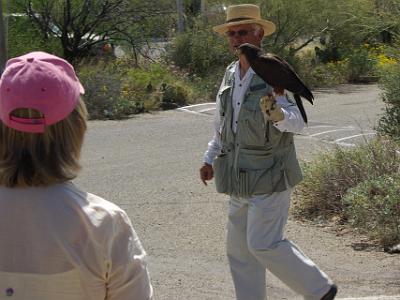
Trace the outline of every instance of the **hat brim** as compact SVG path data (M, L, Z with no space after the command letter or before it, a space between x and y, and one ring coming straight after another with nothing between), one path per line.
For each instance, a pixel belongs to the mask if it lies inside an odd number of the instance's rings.
M264 30L264 37L272 34L276 31L276 27L274 23L270 21L264 20L258 20L251 19L247 20L243 20L232 22L230 22L215 26L213 28L214 31L222 35L223 35L228 31L229 27L230 27L243 24L257 24L261 26Z

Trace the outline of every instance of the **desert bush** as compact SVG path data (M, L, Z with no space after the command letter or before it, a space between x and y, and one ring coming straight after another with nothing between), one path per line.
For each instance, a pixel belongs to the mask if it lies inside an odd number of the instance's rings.
M334 54L330 53L331 49L323 50L318 50L317 54L309 53L300 57L300 65L299 72L308 84L313 87L327 87L349 82L362 83L367 83L377 81L379 74L378 70L380 66L388 64L389 59L382 53L382 47L372 47L368 45L364 45L353 49L338 49Z
M196 102L200 102L215 101L215 97L227 66L233 61L237 59L229 50L227 40L213 32L211 28L201 25L200 21L196 19L193 30L177 35L174 39L171 45L167 50L167 58L169 62L187 74L189 79L188 83L194 92L193 96Z
M385 67L381 73L380 86L383 91L383 95L382 96L383 100L386 105L384 112L378 123L377 129L380 134L390 136L395 139L400 140L400 72L400 63L397 62Z
M124 90L125 78L124 74L111 63L101 61L96 64L86 64L78 67L78 76L85 88L85 93L84 98L88 109L89 115L91 119L119 119L129 115L139 113L143 111L143 102L130 98L128 93Z
M299 75L306 84L312 88L325 87L335 86L336 85L347 82L348 74L348 65L346 61L342 61L323 63L319 61L319 60L312 51L308 51L296 57L292 62Z
M158 89L157 93L159 105L162 109L173 109L184 105L188 103L184 100L189 98L190 94L188 90L185 86L178 84L172 84L162 83Z
M373 239L378 240L381 245L388 247L400 242L400 174L392 174L390 175L383 175L374 179L367 180L362 182L347 192L342 201L345 209L345 213L348 220L351 225L357 228L362 232L367 234Z
M370 78L376 77L376 70L378 61L377 61L376 57L372 56L369 51L367 47L360 47L355 49L346 56L345 59L348 63L348 80L351 82L366 82L370 81L369 77Z
M318 217L328 219L333 216L339 216L344 222L346 219L342 200L350 188L354 188L361 183L368 180L373 180L382 176L387 175L395 174L399 172L400 163L399 146L397 142L381 138L375 138L375 139L351 149L345 149L338 146L333 151L321 153L316 159L309 163L303 163L304 181L298 186L296 190L299 196L293 211L296 216L311 219Z
M231 62L236 59L234 55L230 53L226 40L212 31L212 29L203 25L198 24L190 31L180 34L175 37L171 46L168 50L168 57L177 67L187 70L190 74L195 74L201 77L205 77L216 70L226 67Z
M400 57L400 53L396 46L389 46L382 44L381 44L374 47L370 47L369 49L370 57L374 58L376 60L377 64L377 69L378 75L382 74L386 72L389 67L389 69L393 66L397 64Z
M89 114L91 119L120 119L130 115L153 110L173 108L184 105L189 102L192 94L192 90L178 78L178 75L168 70L167 66L160 64L151 64L145 67L134 67L132 63L128 60L114 60L105 62L103 60L96 63L86 63L78 66L78 75L84 86L86 91L84 98L88 108ZM164 105L163 102L169 102L169 106Z

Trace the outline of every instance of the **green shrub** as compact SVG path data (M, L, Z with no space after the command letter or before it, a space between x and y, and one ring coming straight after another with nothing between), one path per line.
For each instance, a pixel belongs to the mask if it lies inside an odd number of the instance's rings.
M400 174L394 174L392 175L385 175L369 180L362 182L354 188L349 190L343 199L346 215L351 225L356 227L364 233L366 233L372 238L377 240L385 247L391 246L400 242Z
M341 61L324 63L319 61L314 52L315 51L304 51L300 54L291 59L293 66L298 73L301 79L311 88L326 87L334 86L343 83L347 83L348 73L348 65L346 61Z
M10 16L8 22L8 58L19 56L27 53L33 51L43 51L51 53L59 56L63 55L61 44L58 38L50 36L45 42L43 39L43 37L38 29L33 25L31 20L27 17L23 16Z
M396 174L399 170L400 164L399 145L392 141L380 138L377 138L364 144L351 149L346 149L338 147L332 151L320 154L315 160L309 163L303 163L304 180L296 189L300 197L295 204L294 214L297 216L312 219L318 217L328 219L334 215L339 215L345 221L345 217L342 199L346 194L348 190L367 180L372 180L384 175Z
M400 63L397 63L385 68L384 72L381 73L380 85L383 91L383 100L386 105L384 113L382 117L380 118L377 129L380 134L384 135L388 135L395 139L400 140Z
M380 59L376 54L377 48L369 48L369 45L352 48L328 48L324 50L318 50L315 60L319 62L313 64L308 72L308 77L311 77L313 86L321 86L321 87L349 82L354 82L359 83L363 82L368 83L377 80L378 77L377 70Z
M221 83L227 66L221 66L210 73L205 77L201 77L194 75L189 76L190 80L186 83L193 89L193 98L196 103L207 102L211 102L215 101L217 93Z
M370 81L369 77L370 78L376 76L377 60L375 57L371 56L369 50L364 47L354 49L350 54L348 54L345 59L348 62L349 76L348 80L351 82L363 82Z
M193 91L177 77L179 76L170 71L166 66L154 63L142 68L136 67L128 60L105 61L100 61L94 64L88 63L78 66L78 76L85 88L86 92L84 98L88 108L89 114L91 119L120 119L130 115L152 110L165 109L173 108L187 104L190 100ZM164 105L163 102L169 102L169 106Z
M158 89L157 94L160 108L165 109L173 109L187 104L185 100L189 98L190 94L189 90L182 85L178 84L172 84L162 83Z
M177 35L168 51L168 57L177 67L187 70L191 74L195 74L201 77L204 77L223 67L226 67L231 61L235 60L235 56L229 52L228 44L224 38L214 33L211 28L195 26L193 30Z

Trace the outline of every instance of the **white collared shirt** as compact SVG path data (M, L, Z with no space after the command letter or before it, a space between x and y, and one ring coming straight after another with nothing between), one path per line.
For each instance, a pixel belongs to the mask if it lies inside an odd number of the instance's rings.
M242 78L240 78L240 68L239 61L238 61L230 67L230 71L234 71L234 87L232 97L233 116L232 127L233 132L236 132L237 126L237 121L241 106L244 100L245 94L249 87L251 80L255 73L253 69L250 67ZM274 123L275 127L282 132L286 132L299 133L304 129L305 123L297 106L287 99L288 95L276 96L277 105L278 103L281 107L284 114L284 120ZM218 154L220 150L220 137L221 123L218 109L220 105L219 92L217 92L216 107L217 107L214 119L214 135L212 139L208 144L208 148L204 155L203 161L211 165ZM219 91L223 88L225 79L224 77Z
M232 123L232 129L234 133L236 133L237 127L237 123L238 117L242 103L244 100L245 94L249 87L252 78L255 73L250 67L242 79L240 76L240 70L239 63L235 63L234 82L235 80L234 87L232 97L233 116Z

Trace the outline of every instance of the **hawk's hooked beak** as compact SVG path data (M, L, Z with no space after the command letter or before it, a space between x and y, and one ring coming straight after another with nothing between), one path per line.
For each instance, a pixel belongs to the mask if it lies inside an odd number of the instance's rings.
M244 55L243 51L240 47L239 49L240 46L241 45L235 47L235 53L239 55L240 57L240 55Z

